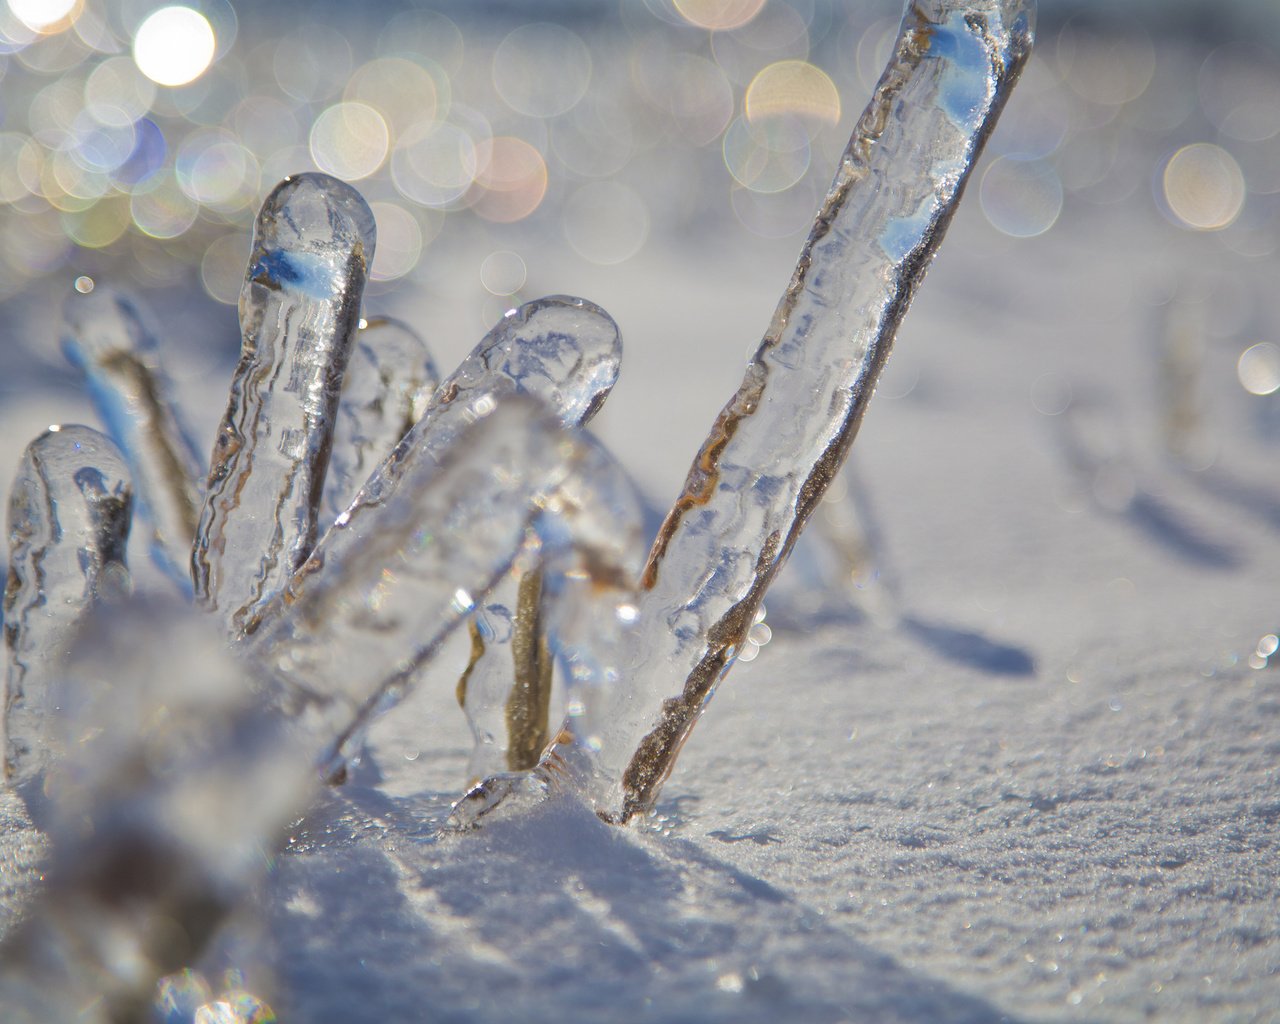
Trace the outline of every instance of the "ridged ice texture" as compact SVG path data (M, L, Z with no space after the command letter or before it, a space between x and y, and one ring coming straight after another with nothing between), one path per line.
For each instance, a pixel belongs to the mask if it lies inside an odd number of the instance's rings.
M356 190L324 174L302 174L284 180L266 200L256 220L254 245L240 299L242 355L231 385L228 407L218 432L192 558L192 577L197 601L208 609L216 609L232 634L240 633L307 557L315 543L323 482L329 460L344 371L359 319L359 306L375 243L373 215Z
M84 373L91 398L107 432L126 456L135 488L138 514L148 522L152 559L185 590L190 589L190 556L201 500L202 464L170 401L168 380L161 367L156 336L148 317L135 298L102 285L85 294L74 291L65 304L62 350L70 362Z
M132 490L123 456L109 439L87 426L69 425L50 429L27 447L14 481L8 512L9 568L4 597L4 634L7 659L4 708L4 775L34 810L38 784L50 760L50 720L59 711L50 689L89 611L102 597L117 597L129 591L126 551L132 508Z
M591 798L605 816L624 821L651 808L684 742L743 642L767 588L848 451L904 313L954 213L965 182L1031 50L1034 0L917 0L908 4L893 56L851 138L793 276L739 389L719 416L654 544L642 583L639 639L625 668L628 687L603 692L589 710L594 726L549 750L544 765L572 756L582 734L594 736L597 789Z
M397 486L377 489L385 498L352 507L327 534L268 611L247 653L282 683L280 703L287 716L305 721L318 734L339 737L322 759L327 772L350 756L350 743L374 715L402 695L422 663L505 574L532 531L543 557L572 561L586 584L612 589L639 571L639 505L626 477L590 439L566 432L544 404L527 396L507 396L440 458L427 447L412 448L397 465ZM613 663L619 644L607 643L607 654L592 654ZM577 602L569 601L565 615L576 615Z
M324 485L323 509L327 525L349 505L357 490L423 414L439 383L439 373L425 342L411 327L397 320L386 317L369 319L359 329L345 373L331 457Z

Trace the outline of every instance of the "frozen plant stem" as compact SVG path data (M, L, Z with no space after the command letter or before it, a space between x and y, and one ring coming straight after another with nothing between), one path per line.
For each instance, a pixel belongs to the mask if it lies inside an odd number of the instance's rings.
M53 721L60 712L51 690L69 650L92 607L103 597L122 597L131 587L125 557L134 498L123 456L107 438L86 426L69 425L47 431L27 447L14 482L9 505L9 569L3 604L6 669L3 711L4 737L4 777L23 797L35 818L41 818L41 780L53 756L50 743Z
M898 327L954 213L967 179L1031 51L1035 0L913 0L908 4L892 57L858 123L790 281L738 391L719 415L658 535L643 576L636 643L624 668L625 683L567 722L560 739L542 759L540 774L590 748L596 768L589 796L602 817L621 822L650 810L692 728L743 644L765 592L849 450ZM482 785L471 803L487 809L492 803ZM459 804L459 823L472 820L465 801Z
M169 385L161 366L156 335L133 297L82 280L65 304L62 349L68 360L85 374L88 389L102 424L128 460L137 495L138 513L149 523L151 558L189 594L190 586L190 554L200 502L201 464L169 398Z
M316 540L319 509L348 353L358 326L360 302L375 244L374 218L366 203L352 187L322 174L300 174L283 181L266 200L256 220L254 245L240 299L243 352L232 382L228 407L217 435L191 563L196 602L218 612L231 635L237 635L307 557Z

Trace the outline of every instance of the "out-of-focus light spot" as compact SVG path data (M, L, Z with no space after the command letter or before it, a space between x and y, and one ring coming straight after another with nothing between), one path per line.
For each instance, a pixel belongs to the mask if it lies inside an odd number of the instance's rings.
M1245 181L1239 165L1227 151L1216 145L1208 143L1194 143L1179 150L1167 161L1162 178L1163 196L1169 212L1182 225L1197 230L1218 230L1229 225L1239 216L1246 197Z
M344 36L326 25L313 21L283 34L274 52L273 69L278 84L286 95L305 103L321 102L340 93L349 78L352 64L351 47Z
M712 57L731 82L745 86L763 66L785 59L806 60L809 55L809 34L804 18L791 5L774 3L764 7L754 19L734 30L714 33L711 40Z
M77 141L71 155L88 171L111 172L121 167L129 158L136 146L137 134L133 125L109 126L97 123L85 113L81 114L75 126Z
M591 79L592 65L589 51L579 36L567 28L545 22L521 26L508 34L493 53L493 83L502 100L514 110L527 116L542 118L556 117L572 109L585 95Z
M383 117L392 135L402 133L417 123L434 120L446 113L449 105L448 78L441 74L439 81L421 64L400 57L387 57L371 61L359 67L353 74L344 91L344 99L365 104L374 109Z
M480 268L480 277L483 287L495 296L510 296L516 294L524 286L527 276L526 262L516 253L508 250L501 250L490 253L483 261Z
M768 65L754 77L747 89L744 102L746 118L753 125L776 118L795 118L805 123L818 126L838 124L841 114L840 98L835 84L825 72L806 61L786 60Z
M71 25L78 15L82 6L81 0L8 0L8 7L17 19L31 30L46 34L62 31Z
M134 37L133 52L134 59L142 73L158 84L168 86L181 86L193 81L205 72L213 60L216 47L214 31L207 18L197 11L185 6L171 6L157 10L143 21Z
M1048 231L1058 219L1063 205L1063 187L1056 171L1049 162L1005 156L990 162L983 175L980 190L980 200L983 211L989 222L999 231L1012 237L1025 238L1035 237Z
M1268 342L1263 342L1247 348L1240 356L1237 363L1237 374L1242 387L1251 394L1262 396L1273 394L1280 390L1280 347Z
M1067 136L1071 121L1070 97L1045 60L1031 59L1020 79L1017 91L1003 114L991 139L989 152L1001 154L1017 154L1025 157L1044 158L1055 152Z
M640 250L648 236L650 221L648 209L642 198L627 185L614 181L602 181L585 184L576 190L565 205L563 226L566 238L573 249L588 262L603 265L615 265L630 259Z
M413 128L401 138L391 156L391 176L396 187L405 198L430 207L444 207L460 199L470 188L474 182L479 160L475 143L467 132L452 123L429 122Z
M1250 142L1261 142L1280 134L1280 62L1272 51L1252 43L1234 42L1217 48L1205 59L1199 74L1198 91L1202 109L1218 130L1230 138Z
M63 229L68 238L84 248L104 248L119 239L132 222L128 201L119 196L100 200L84 210L63 213L62 218Z
M1104 106L1115 107L1134 101L1144 93L1150 84L1156 69L1155 47L1149 35L1139 23L1133 22L1106 34L1093 33L1070 22L1059 32L1056 56L1059 71L1070 88L1083 98Z
M205 129L188 136L182 144L175 162L175 171L179 185L187 196L200 204L230 211L248 206L256 196L260 182L259 166L255 158L230 132L214 129Z
M800 181L809 167L810 149L806 136L801 132L772 131L762 132L760 126L753 127L740 117L732 122L725 134L722 146L725 164L735 180L751 190L764 193L779 192L790 188ZM766 128L786 129L789 125L776 123Z
M564 167L576 174L590 178L611 176L622 170L630 160L635 148L630 109L615 95L591 94L569 114L548 125L551 149Z
M372 279L378 281L394 280L405 276L418 264L423 248L423 235L416 218L398 204L387 202L375 202L370 204L377 226L377 245L370 274Z
M176 238L186 232L196 221L200 207L179 186L177 181L169 175L153 189L133 195L130 201L132 217L139 230L151 237L162 239Z
M681 134L694 145L706 145L718 139L728 124L733 114L734 104L732 87L723 70L712 62L694 54L678 54L673 57L667 75L670 100L670 111Z
M403 57L415 61L425 58L440 66L446 76L457 75L463 68L465 46L463 34L456 24L446 16L436 11L405 11L392 17L386 24L379 36L378 51L382 56Z
M31 194L38 186L42 158L40 148L31 138L16 132L0 132L0 203L13 203Z
M377 110L361 102L343 102L327 108L316 120L310 134L310 151L317 166L322 170L344 180L353 181L367 177L377 171L387 157L390 140L387 124Z
M200 265L202 283L209 296L222 303L234 306L238 303L249 253L245 238L237 232L216 238L206 249Z
M730 30L746 24L757 16L766 0L674 0L674 5L682 17L695 26L716 31Z
M86 275L81 275L76 278L73 284L74 289L81 294L89 294L94 290L95 284L93 278Z
M132 124L149 111L156 95L155 83L141 72L133 60L122 56L107 59L95 67L86 80L83 93L86 111L100 124L117 127Z
M1072 406L1073 393L1069 380L1061 373L1050 371L1038 376L1032 383L1030 389L1030 400L1036 411L1045 416L1059 416Z
M476 146L478 165L472 199L472 209L484 219L500 223L516 222L528 216L540 205L546 191L548 178L546 163L538 150L524 140L510 136L497 136Z

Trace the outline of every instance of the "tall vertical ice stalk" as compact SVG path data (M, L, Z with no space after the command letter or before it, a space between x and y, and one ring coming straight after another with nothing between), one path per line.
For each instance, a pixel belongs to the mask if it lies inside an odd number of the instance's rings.
M51 428L28 446L11 490L9 509L9 570L4 597L4 633L7 658L4 701L4 774L35 810L36 787L52 756L50 720L59 711L50 689L90 609L103 596L120 596L130 589L125 557L132 507L132 491L123 456L107 438L87 426L70 425Z
M966 181L1030 52L1035 0L910 0L891 59L855 129L785 294L738 390L720 414L655 542L642 582L638 631L621 687L599 691L587 714L569 723L536 772L592 749L596 770L590 798L603 817L622 822L651 808L688 735L744 641L764 595L826 487L845 459L897 330L954 213Z
M228 407L218 432L192 559L193 580L197 602L218 612L232 634L239 633L306 558L315 543L320 502L348 354L358 325L360 301L375 243L374 217L356 190L323 174L301 174L282 181L264 204L256 220L254 245L240 299L243 352L232 382Z
M81 292L81 283L65 303L62 348L69 361L85 374L90 395L103 425L127 459L135 487L139 514L149 522L151 558L186 590L190 588L190 557L200 503L201 463L170 399L168 381L161 367L156 336L137 300L103 285Z

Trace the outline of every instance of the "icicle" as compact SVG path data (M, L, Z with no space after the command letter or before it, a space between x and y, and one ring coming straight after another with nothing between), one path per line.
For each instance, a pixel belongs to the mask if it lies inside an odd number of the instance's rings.
M570 730L548 751L534 775L552 774L558 762L588 759L595 766L588 795L604 818L621 822L649 810L703 708L747 639L764 594L831 479L843 463L902 318L957 206L965 182L1030 52L1034 0L911 0L892 57L854 132L794 274L737 393L721 412L655 542L642 582L638 632L623 671L627 686L598 692L585 716L599 727ZM487 782L459 803L482 799ZM584 752L583 736L593 736L596 749Z
M190 589L190 558L200 500L200 462L169 398L169 383L161 368L156 336L137 300L112 288L79 284L64 306L62 349L69 361L86 375L89 393L106 431L125 455L136 488L137 512L151 525L150 552L153 560L188 593Z
M360 300L374 249L373 213L354 189L323 174L300 174L281 183L264 204L255 224L255 242L240 299L243 352L232 382L228 407L217 437L192 560L192 574L197 601L208 609L217 609L232 634L240 633L307 557L316 540L317 519L345 366L358 323Z
M128 593L130 582L125 557L132 507L132 491L123 456L108 438L83 425L53 427L28 446L13 484L9 508L9 570L4 599L4 631L7 659L4 708L4 772L38 817L39 783L54 755L50 745L50 719L59 711L50 689L89 611L99 600Z
M345 374L331 458L324 486L324 511L329 523L347 508L358 488L425 412L428 403L439 385L439 375L426 344L410 326L390 318L377 318L362 322Z

